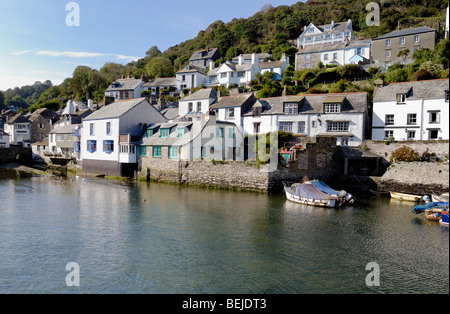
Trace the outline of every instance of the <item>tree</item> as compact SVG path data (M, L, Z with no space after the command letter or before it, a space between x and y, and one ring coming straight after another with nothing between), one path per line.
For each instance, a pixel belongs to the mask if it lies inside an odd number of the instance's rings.
M5 104L5 98L1 90L0 92L0 110L2 110L4 108Z
M168 77L173 76L173 67L172 62L167 58L162 56L158 56L153 58L146 64L145 69L145 73L149 75L150 78L164 77Z
M14 96L7 104L8 106L12 106L25 109L28 108L28 104L26 102L21 96L17 95L18 96Z
M407 49L403 49L398 52L397 57L403 57L401 58L405 61L407 57L410 52L410 50L406 48Z
M161 55L162 53L158 48L157 46L153 46L146 52L146 56L149 58L151 58Z

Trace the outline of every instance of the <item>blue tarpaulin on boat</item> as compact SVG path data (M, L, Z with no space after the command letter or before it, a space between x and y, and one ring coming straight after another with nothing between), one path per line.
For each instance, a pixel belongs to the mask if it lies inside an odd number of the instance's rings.
M294 190L295 188L295 193L297 196L318 200L325 200L334 199L334 197L323 192L318 189L315 185L306 183L307 184L297 184L293 185Z
M325 193L330 195L334 195L338 196L340 193L340 191L335 190L330 187L323 182L322 181L318 181L314 180L316 181L311 181L314 186L318 188L321 191Z

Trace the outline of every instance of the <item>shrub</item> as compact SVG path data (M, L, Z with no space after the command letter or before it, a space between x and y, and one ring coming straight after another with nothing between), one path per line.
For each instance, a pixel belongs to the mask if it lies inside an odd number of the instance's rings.
M390 161L391 163L397 161L412 162L421 160L419 155L411 148L407 146L402 146L396 150L391 154Z

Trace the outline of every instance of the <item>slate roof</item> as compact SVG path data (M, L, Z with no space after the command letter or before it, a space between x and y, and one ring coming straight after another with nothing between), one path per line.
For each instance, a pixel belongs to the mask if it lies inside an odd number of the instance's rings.
M404 30L394 31L389 33L373 39L373 40L377 40L395 37L406 36L423 33L430 32L435 32L435 30L428 27L415 27L417 28L402 29Z
M309 45L297 52L297 54L314 53L339 50L356 48L363 47L368 47L372 46L370 41L362 40L353 40L351 41L345 41L337 43L327 44Z
M273 61L269 62L265 62L259 63L260 70L261 69L279 68L277 67L281 68L283 66L284 62L285 61Z
M271 108L263 112L262 115L284 114L283 105L286 102L301 102L301 105L299 109L299 114L323 114L323 104L332 96L345 96L343 103L342 113L363 113L367 112L367 92L356 92L354 93L322 94L306 94L299 96L284 96L261 99L269 104Z
M218 50L218 48L207 48L209 49L205 49L196 51L191 55L190 60L191 61L207 59L212 59Z
M206 88L208 89L201 89L190 95L189 95L179 101L190 101L208 99L213 99L217 98L217 92L216 90L211 88Z
M144 87L160 87L171 86L175 86L177 85L176 81L176 77L173 77L169 78L156 78L153 80L149 82L144 84Z
M68 125L66 126L56 127L49 132L49 134L72 134L73 132L73 131L77 125Z
M179 113L178 108L166 108L162 110L161 109L161 113L166 119L171 120L172 120L178 117L179 116L178 111Z
M143 98L137 98L135 99L128 100L122 101L117 101L94 112L85 118L84 117L84 121L95 120L102 119L117 118L121 116L140 104L147 99Z
M241 94L223 97L219 98L218 102L210 106L210 108L215 109L223 108L242 107L247 107L252 106L256 99L253 94L254 93L247 93L245 94Z
M140 79L130 78L126 78L128 79L119 79L112 83L106 90L107 91L116 91L131 90L135 90L143 81ZM113 85L117 84L117 86Z
M6 124L24 123L30 123L30 120L25 117L21 114L17 114L9 120L8 121Z
M200 68L196 66L192 65L187 65L187 66L177 72L177 74L186 73L190 73L197 72L206 75L205 71L204 71Z
M417 81L411 82L393 83L383 87L379 89L374 91L374 102L379 102L392 101L396 100L397 94L407 94L407 100L423 99L443 99L445 96L445 90L449 90L449 79L438 79L436 80Z

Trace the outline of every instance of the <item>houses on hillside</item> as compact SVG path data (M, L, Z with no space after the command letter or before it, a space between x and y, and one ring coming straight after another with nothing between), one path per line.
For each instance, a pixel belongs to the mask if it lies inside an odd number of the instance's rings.
M297 48L301 49L310 45L329 44L342 42L346 40L353 40L354 38L352 22L350 19L346 22L338 22L336 23L333 21L329 24L317 26L311 23L307 26L299 37L298 40Z

